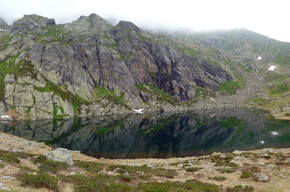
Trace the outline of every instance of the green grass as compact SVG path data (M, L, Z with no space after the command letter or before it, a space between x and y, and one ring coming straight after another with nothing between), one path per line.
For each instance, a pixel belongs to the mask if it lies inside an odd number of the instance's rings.
M1 35L0 44L0 50L4 50L8 47L9 43L12 39L12 37L10 37L8 33L6 34L2 36Z
M37 188L46 188L53 191L59 191L58 183L58 179L54 176L52 176L46 173L40 172L35 175L33 174L24 173L17 177L17 179L21 181L21 185L23 186L27 186Z
M189 180L184 183L178 182L171 182L169 181L161 183L154 182L150 182L135 184L130 184L126 181L122 181L119 176L111 176L103 175L99 174L99 175L93 177L89 177L78 175L68 176L60 175L59 177L63 182L70 183L74 183L74 191L79 192L95 191L102 192L108 192L106 191L115 192L163 192L187 191L204 192L215 192L219 191L219 187L216 185L207 183L203 183L195 180Z
M185 47L180 47L180 48L183 53L188 55L189 56L193 57L198 55L194 49L193 48Z
M155 182L145 183L140 183L137 188L139 189L133 191L148 192L168 192L185 191L204 192L217 192L219 191L219 187L216 185L215 184L203 183L196 180L188 180L184 183L176 182L169 182L159 183Z
M275 63L280 64L283 66L287 67L288 66L289 68L290 64L290 57L289 55L285 55L279 54L274 60Z
M117 165L109 165L106 170L108 171L112 171L116 170L118 173L123 174L127 172L128 173L133 176L141 178L141 179L148 178L155 175L156 176L170 178L174 178L175 174L176 176L176 172L175 170L167 169L160 169L162 168L153 169L146 166L135 166ZM144 174L141 174L142 173Z
M76 166L89 172L93 174L99 173L105 166L105 164L93 162L88 162L75 160L74 162L74 166Z
M103 98L107 98L106 99L113 102L117 104L124 105L125 105L123 98L124 100L124 94L122 94L119 96L117 96L114 92L103 87L97 86L95 88L95 94L93 100L99 100Z
M31 155L19 152L12 152L0 150L0 160L4 161L2 162L15 163L20 163L20 160L18 159L26 159L30 157L31 157Z
M243 171L240 177L241 178L249 178L253 176L255 174L253 172L249 171Z
M246 82L242 75L241 75L233 65L231 60L230 59L226 59L225 62L225 64L229 66L229 67L234 73L234 75L237 81L226 81L219 86L218 91L220 91L222 93L231 94L229 95L235 94L238 89L240 89L245 86Z
M65 31L61 30L60 27L56 26L46 26L48 27L43 27L42 30L47 30L47 32L46 33L37 35L36 38L39 41L44 41L44 38L46 42L47 38L51 38L51 40L56 42L63 43L68 43L66 39L65 38Z
M137 89L140 89L138 90L143 91L151 95L155 95L156 96L158 101L163 102L169 103L173 105L176 105L178 102L177 98L176 98L168 93L157 87L149 84L136 84Z
M222 92L220 93L235 94L238 89L242 88L242 86L240 82L238 81L225 81L224 83L220 84L219 89L218 87L218 91Z
M280 74L273 71L271 71L267 72L264 76L264 78L267 83L272 82L270 83L275 83L282 82L287 78L286 75Z
M198 167L187 167L189 168L185 168L184 167L185 171L190 172L195 172L200 170L204 168Z
M251 186L244 185L246 186L244 186L238 185L235 186L231 188L232 187L228 187L226 191L229 192L254 192L254 188Z
M269 88L269 95L273 97L274 96L279 96L285 93L290 91L290 81L288 82L284 82L280 84L275 85Z

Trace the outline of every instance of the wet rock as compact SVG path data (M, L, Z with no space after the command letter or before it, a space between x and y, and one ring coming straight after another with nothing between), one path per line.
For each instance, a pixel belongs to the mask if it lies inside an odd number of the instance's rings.
M63 162L69 165L73 165L73 161L71 153L69 150L63 148L59 148L57 149L52 151L46 154L44 154L47 158L54 161Z

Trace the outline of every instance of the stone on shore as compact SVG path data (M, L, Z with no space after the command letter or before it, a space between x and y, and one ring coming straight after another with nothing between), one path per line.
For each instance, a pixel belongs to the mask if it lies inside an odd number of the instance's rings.
M73 165L73 161L71 152L68 150L63 148L59 148L57 149L56 149L48 153L44 154L49 160L57 161L59 162L63 162L67 164L72 166Z

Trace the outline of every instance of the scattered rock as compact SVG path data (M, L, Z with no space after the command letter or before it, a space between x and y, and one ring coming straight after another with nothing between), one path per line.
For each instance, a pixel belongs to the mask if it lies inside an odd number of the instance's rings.
M55 161L63 162L69 165L73 165L73 162L71 152L68 150L63 148L59 148L57 149L52 151L46 154L43 154L49 159Z
M183 166L183 164L178 164L177 166L178 168L182 168Z
M266 158L270 157L269 154L265 153L266 154L262 154L262 157Z
M12 117L11 117L8 115L1 115L0 119L2 120L11 121L13 120Z
M11 180L15 180L15 178L11 176L4 176L1 178Z
M266 165L265 163L261 162L260 162L256 165L261 166L262 166L262 167Z
M220 152L216 152L212 153L213 156L222 155L222 153Z
M276 151L272 148L265 148L261 150L266 153L268 152L269 153L276 153Z
M10 189L6 187L1 183L0 184L0 190L8 190L6 191L10 190Z
M268 176L265 174L261 172L262 173L259 173L256 177L257 181L262 182L268 182L269 180L269 176Z
M220 158L226 158L227 156L223 154L223 155L220 156Z
M283 179L287 179L287 177L283 174L278 175Z
M242 154L242 151L236 150L232 152L234 153L233 154L239 155Z

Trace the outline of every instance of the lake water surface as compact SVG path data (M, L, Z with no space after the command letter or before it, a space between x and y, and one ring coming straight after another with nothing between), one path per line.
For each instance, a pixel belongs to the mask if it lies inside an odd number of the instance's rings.
M290 121L280 120L276 120L269 114L263 111L235 108L236 109L213 110L200 110L183 113L178 113L130 114L122 114L111 116L103 116L87 118L78 118L67 120L48 120L34 121L0 122L0 131L21 137L29 140L42 141L55 147L61 147L73 150L78 150L85 154L96 157L115 158L125 158L178 157L207 154L216 151L226 152L236 150L246 150L269 147L290 147Z

